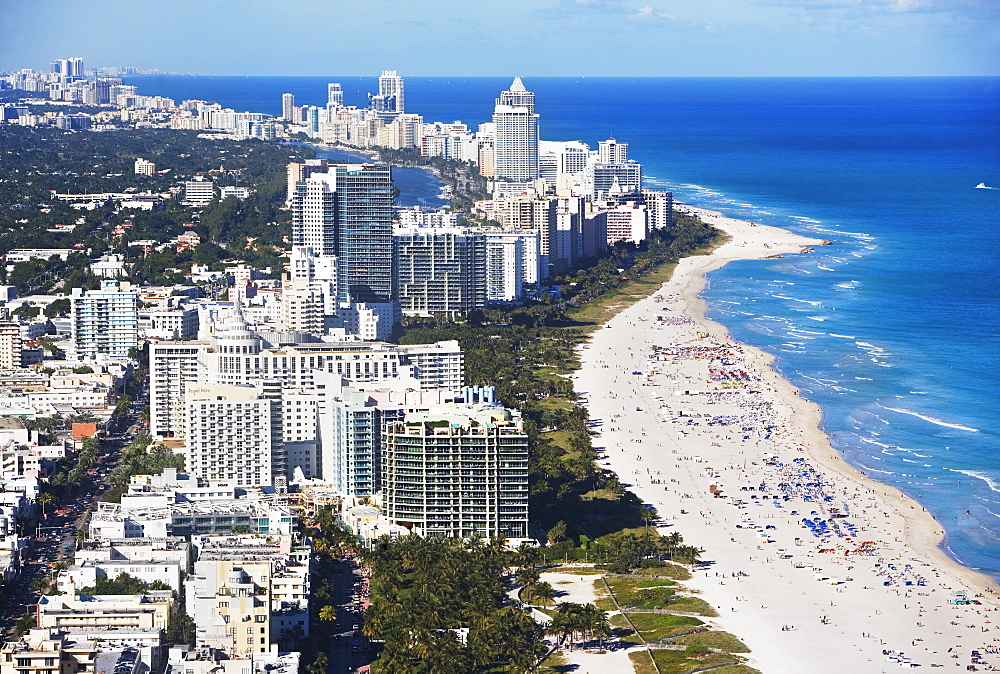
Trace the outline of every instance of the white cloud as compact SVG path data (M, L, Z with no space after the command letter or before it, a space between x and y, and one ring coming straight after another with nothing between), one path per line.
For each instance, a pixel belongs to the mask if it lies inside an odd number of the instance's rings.
M797 7L805 9L828 9L839 10L844 9L867 10L874 12L896 12L900 13L915 12L956 13L970 13L992 15L1000 15L1000 4L995 0L751 0L751 4L763 5Z

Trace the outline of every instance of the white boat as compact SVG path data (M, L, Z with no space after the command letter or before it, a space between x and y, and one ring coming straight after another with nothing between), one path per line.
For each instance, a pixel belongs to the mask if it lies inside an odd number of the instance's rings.
M990 189L989 187L984 184L986 183L981 182L975 187L978 189Z

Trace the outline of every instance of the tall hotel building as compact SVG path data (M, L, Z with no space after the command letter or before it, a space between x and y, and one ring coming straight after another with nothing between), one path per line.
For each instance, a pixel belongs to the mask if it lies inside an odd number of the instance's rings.
M340 83L328 83L328 97L327 106L336 108L343 107L343 101L344 101L342 88Z
M404 89L403 78L397 75L397 70L384 70L379 78L379 94L371 96L371 109L386 123L390 122L405 111L404 104Z
M502 92L496 102L493 118L495 128L494 147L494 175L500 179L516 181L530 181L539 177L539 139L538 116L534 111L534 94L526 90L520 78L516 77L509 90Z
M326 173L314 173L296 184L292 202L292 242L294 246L310 246L317 255L335 255L338 259L338 301L389 303L395 300L392 266L393 256L393 201L390 166L374 164L342 164L329 166Z
M384 427L382 461L384 511L391 522L412 528L419 535L468 536L526 538L528 526L528 440L518 411L494 407L406 413L402 421L387 422Z
M286 121L294 121L294 110L295 104L294 99L294 95L290 93L284 93L282 96L282 118Z

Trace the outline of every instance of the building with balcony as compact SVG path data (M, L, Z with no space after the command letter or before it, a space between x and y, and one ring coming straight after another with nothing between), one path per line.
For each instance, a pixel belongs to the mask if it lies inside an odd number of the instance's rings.
M385 424L383 435L382 473L384 510L387 520L406 527L419 535L468 536L526 538L528 527L528 441L519 412L495 407L469 406L461 409L406 413L402 420Z
M127 282L104 280L98 290L86 290L74 288L71 295L71 332L74 348L78 356L93 358L100 354L106 354L116 358L128 358L130 349L138 346L138 292Z

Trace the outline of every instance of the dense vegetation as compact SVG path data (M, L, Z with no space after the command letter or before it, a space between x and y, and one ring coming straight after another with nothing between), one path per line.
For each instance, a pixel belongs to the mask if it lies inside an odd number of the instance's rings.
M5 281L23 293L73 287L94 288L99 280L88 271L93 258L106 252L123 254L132 267L130 278L141 283L183 282L192 262L217 267L221 260L243 261L276 270L280 265L277 248L286 247L288 214L281 211L286 194L285 164L314 156L313 148L250 140L240 141L200 138L197 131L142 129L126 132L92 133L2 125L0 131L0 243L5 248L77 248L82 252L67 259L33 260L18 264ZM68 204L51 199L51 193L120 193L126 190L164 192L199 173L210 173L217 185L242 185L254 190L248 200L217 200L200 211L183 206L177 198L170 198L159 211L116 210L112 202L90 211L79 211ZM202 243L193 250L146 251L129 243L144 240L163 243L192 230L200 235ZM152 176L135 175L133 163L138 156L156 162L158 173ZM47 231L59 224L77 226L71 231Z
M504 578L510 565L516 562L517 553L504 549L502 540L466 541L408 536L396 542L379 541L366 557L371 567L371 605L365 615L364 634L381 641L381 653L372 666L372 672L455 674L495 671L502 667L505 671L526 672L544 650L541 630L527 612L513 605L507 596Z

